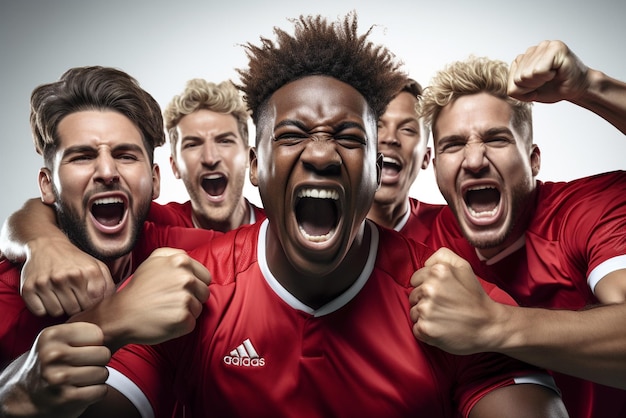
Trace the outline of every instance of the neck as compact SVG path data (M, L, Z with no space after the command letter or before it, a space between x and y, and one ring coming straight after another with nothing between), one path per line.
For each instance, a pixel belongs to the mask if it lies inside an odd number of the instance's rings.
M395 202L391 203L379 203L375 201L372 205L368 213L367 217L378 224L387 228L394 229L395 227L401 220L408 210L407 205L407 199L403 199L400 203Z
M195 213L192 213L192 219L193 223L196 228L225 232L235 229L243 225L250 223L251 213L250 206L245 199L241 199L240 203L236 206L230 216L224 220L215 220L200 216Z
M106 264L109 269L111 276L113 280L116 285L124 281L132 272L132 252L111 261L107 261Z
M268 266L276 280L290 293L303 303L312 308L316 309L333 300L349 288L359 277L368 259L371 240L371 226L367 226L366 222L363 222L351 246L345 255L337 262L335 267L329 269L327 262L319 268L324 271L317 274L315 272L299 270L291 264L283 250L277 237L273 234L271 225L268 229L266 240L266 254Z

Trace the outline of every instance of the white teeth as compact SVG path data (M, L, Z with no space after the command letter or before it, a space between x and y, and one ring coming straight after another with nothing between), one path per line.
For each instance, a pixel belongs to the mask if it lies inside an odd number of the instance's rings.
M477 186L469 188L468 191L475 191L488 189L492 189L496 190L496 188L491 186L483 185L485 186Z
M401 165L399 161L393 158L389 157L383 156L383 163L392 164L400 166Z
M223 177L223 175L219 174L211 174L209 175L204 177L205 179L212 180L219 179Z
M297 197L302 198L306 197L308 198L327 199L338 200L339 196L338 192L334 190L322 189L301 189L298 193Z
M493 216L496 214L498 207L495 208L489 211L477 212L470 207L468 207L468 209L471 215L478 218L483 217L488 217Z
M119 203L123 203L123 201L121 198L117 197L109 197L107 198L103 198L95 200L94 203L95 205L108 204Z
M331 238L332 235L334 234L335 230L333 229L326 234L317 236L314 236L307 234L305 230L301 227L299 227L299 229L301 233L304 238L311 242L322 242L326 241Z

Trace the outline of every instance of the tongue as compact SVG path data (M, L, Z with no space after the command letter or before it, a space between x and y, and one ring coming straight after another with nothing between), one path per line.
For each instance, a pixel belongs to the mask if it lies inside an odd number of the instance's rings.
M212 196L221 196L224 192L228 183L224 177L220 177L213 179L203 179L202 186L206 193Z
M477 213L490 211L496 208L499 202L500 197L500 193L495 189L484 189L482 190L468 191L466 198L468 206L472 208Z
M303 198L299 202L296 208L296 215L299 224L309 236L321 236L327 234L333 229L336 224L337 215L334 203L328 199L324 199Z
M95 219L101 224L107 226L114 226L119 224L122 218L123 214L123 205L116 203L111 204L101 204L95 205L92 209L92 213Z

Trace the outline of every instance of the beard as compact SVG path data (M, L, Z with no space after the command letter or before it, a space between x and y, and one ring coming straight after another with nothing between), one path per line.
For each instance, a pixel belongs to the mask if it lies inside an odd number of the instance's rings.
M99 260L105 262L113 261L131 252L136 244L144 223L149 211L151 198L144 201L139 205L140 211L136 217L131 218L135 220L130 226L131 230L130 239L126 245L112 250L105 250L96 246L89 234L87 227L87 210L82 216L73 208L61 199L56 188L54 188L54 193L56 197L56 205L57 220L59 227L68 237L73 244L86 253ZM87 202L90 196L86 196L83 201L83 207L87 207ZM129 203L129 207L133 207L132 195Z
M475 248L482 250L501 249L505 246L511 245L525 231L526 223L522 220L527 218L526 217L529 210L528 206L532 204L533 201L531 197L532 191L528 182L522 182L515 185L512 190L510 206L511 212L505 224L502 232L498 235L489 239L472 237L463 227L463 234L468 242ZM460 214L460 211L454 211Z

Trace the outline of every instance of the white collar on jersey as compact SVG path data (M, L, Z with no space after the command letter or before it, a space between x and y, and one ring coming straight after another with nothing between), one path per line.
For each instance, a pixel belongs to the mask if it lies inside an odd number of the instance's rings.
M401 231L407 223L410 216L410 204L408 196L406 201L405 208L405 212L403 216L399 221L394 227L393 229L396 231Z
M294 309L302 311L314 316L318 317L329 314L339 309L347 304L357 295L367 282L374 268L379 241L379 232L377 227L370 221L366 219L366 227L370 228L371 234L370 249L366 263L361 273L357 279L349 288L336 298L332 300L318 309L314 309L303 303L285 289L272 274L267 263L265 248L266 236L269 222L266 218L261 225L258 238L257 255L259 266L264 278L272 290L286 303Z
M479 253L478 249L475 249L478 257L480 261L484 261L488 265L493 265L524 246L525 244L525 235L520 236L514 243L497 254L491 258L487 258L483 256Z

